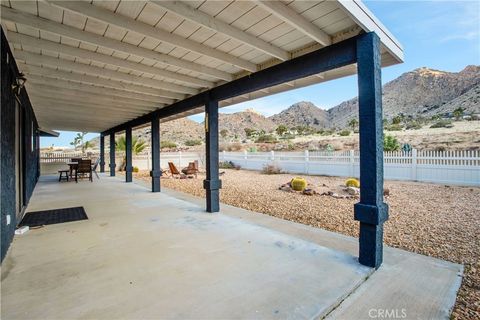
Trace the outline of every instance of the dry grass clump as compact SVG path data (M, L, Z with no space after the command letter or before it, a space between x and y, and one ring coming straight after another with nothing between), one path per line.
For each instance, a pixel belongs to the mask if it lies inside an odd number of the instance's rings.
M279 174L283 173L282 169L276 165L274 164L267 164L265 165L264 165L261 172L264 174L271 175L275 174Z
M386 200L390 207L389 220L385 223L384 238L387 245L465 265L465 272L452 317L456 319L480 319L480 243L478 199L480 199L480 188L468 187L451 187L433 184L393 181L387 181L384 186L389 189L390 195ZM359 200L351 199L337 199L333 197L316 195L309 197L297 192L288 193L277 189L295 176L287 174L265 175L258 172L243 170L227 170L222 177L223 188L220 193L220 199L224 203L254 211L356 237L358 236L358 223L353 220L353 205ZM162 179L162 186L204 198L205 192L202 185L203 178L201 174L197 179ZM324 185L334 188L344 184L344 177L304 176L312 185L318 187ZM146 173L145 179L151 179Z

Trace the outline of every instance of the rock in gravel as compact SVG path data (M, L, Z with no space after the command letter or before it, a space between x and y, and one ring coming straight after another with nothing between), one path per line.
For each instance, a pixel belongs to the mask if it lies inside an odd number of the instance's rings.
M360 189L355 187L347 187L345 190L348 194L353 196L354 195L358 195L360 191Z
M314 195L316 192L312 189L305 189L303 192L303 194L308 195Z

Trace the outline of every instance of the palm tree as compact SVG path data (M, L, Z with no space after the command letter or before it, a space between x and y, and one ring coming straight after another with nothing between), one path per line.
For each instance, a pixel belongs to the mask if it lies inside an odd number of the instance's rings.
M146 142L134 136L133 138L132 136L132 154L137 155L143 151L146 147ZM126 138L125 136L121 136L116 140L115 144L116 150L121 151L126 151ZM124 155L122 163L119 170L124 172L126 165L126 158Z

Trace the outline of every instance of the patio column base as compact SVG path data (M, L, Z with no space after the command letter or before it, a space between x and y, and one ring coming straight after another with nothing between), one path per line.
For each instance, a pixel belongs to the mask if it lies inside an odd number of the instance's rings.
M374 268L378 268L381 264L383 260L383 224L388 218L388 204L383 203L379 206L370 205L368 204L358 203L354 205L354 219L360 222L359 243L359 262L364 265Z
M116 164L114 163L110 163L109 167L110 169L110 176L115 176L115 174Z
M211 213L220 211L219 210L219 190L221 189L222 185L222 181L220 180L204 180L203 182L203 186L206 191L206 211Z
M162 171L160 170L153 170L151 171L150 172L150 176L152 179L152 192L159 192L160 190L160 178L162 175Z
M126 167L125 171L126 177L126 182L132 182L132 177L133 167Z

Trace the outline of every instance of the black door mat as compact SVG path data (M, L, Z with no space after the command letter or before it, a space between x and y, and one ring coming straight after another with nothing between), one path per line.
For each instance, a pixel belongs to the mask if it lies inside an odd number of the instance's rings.
M32 212L28 212L23 218L18 227L26 226L33 227L51 224L55 224L89 219L83 207L73 207L71 208L65 208Z

